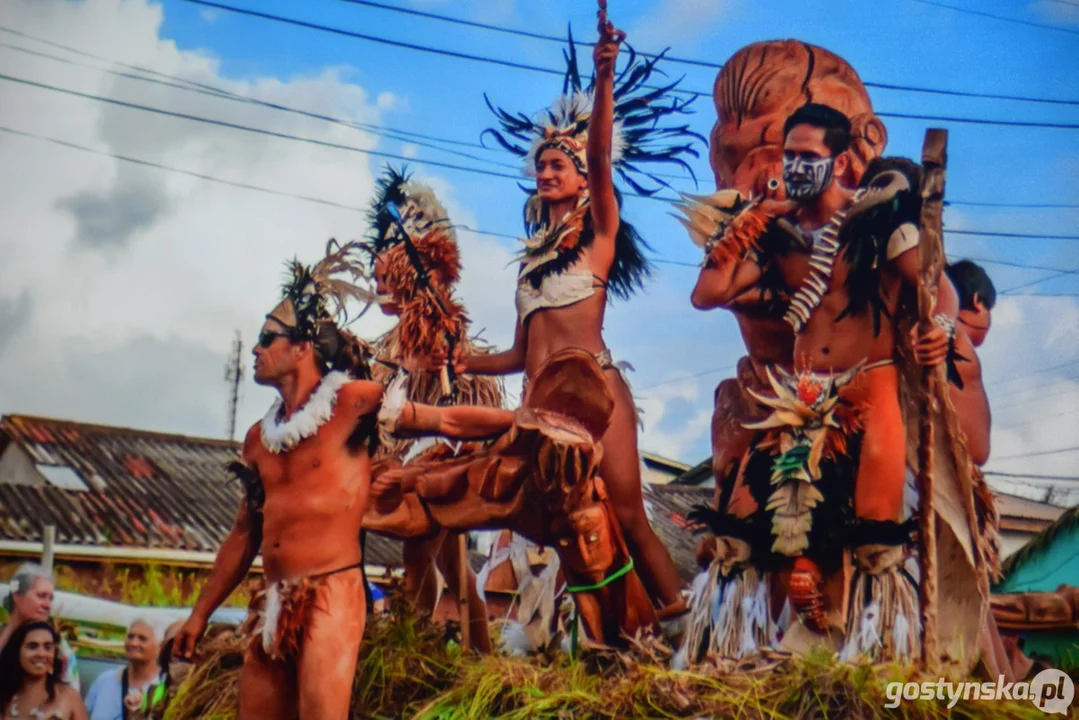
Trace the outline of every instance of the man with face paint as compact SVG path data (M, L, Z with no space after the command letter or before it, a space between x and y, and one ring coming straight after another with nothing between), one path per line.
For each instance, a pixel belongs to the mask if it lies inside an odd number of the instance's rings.
M892 658L916 648L917 588L902 568L911 538L904 497L907 463L907 433L900 406L895 324L902 297L919 283L918 227L920 168L910 161L876 159L868 166L859 189L844 187L837 179L846 176L852 124L841 112L825 105L808 104L795 111L784 124L783 179L787 201L743 201L712 244L713 253L741 258L725 267L724 296L731 303L748 291L770 292L786 301L785 319L794 332L794 373L777 366L768 368L770 390L750 394L774 412L763 421L746 426L759 431L739 470L739 482L747 487L758 509L750 516L702 513L718 536L743 549L731 554L765 575L744 575L736 594L758 598L772 582L776 593L786 595L806 627L819 632L843 627L856 655L858 638L868 636L868 622L881 642L873 653ZM949 343L945 332L937 325L915 337L917 357L932 365L942 361ZM844 567L848 551L854 566L854 579ZM761 628L762 641L773 631ZM876 607L870 618L863 609Z

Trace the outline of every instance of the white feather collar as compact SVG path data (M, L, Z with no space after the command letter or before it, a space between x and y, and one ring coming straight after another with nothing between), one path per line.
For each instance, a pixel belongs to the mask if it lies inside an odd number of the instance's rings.
M348 374L334 370L325 376L304 405L283 422L279 420L283 403L280 397L275 400L261 423L261 439L266 449L275 454L290 450L301 441L314 435L332 416L339 390L352 379Z

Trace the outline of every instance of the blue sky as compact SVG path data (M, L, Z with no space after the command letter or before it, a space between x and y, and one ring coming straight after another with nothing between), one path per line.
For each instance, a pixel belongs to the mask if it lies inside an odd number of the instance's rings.
M757 40L795 38L825 47L848 60L865 81L1079 101L1079 6L1062 0L1020 2L948 0L958 7L1064 28L1056 31L966 14L914 0L758 3L747 0L610 0L610 15L637 49L652 53L669 46L673 55L721 63L743 45ZM172 42L186 58L209 58L218 79L273 95L274 84L293 87L333 72L337 82L365 90L370 120L393 128L474 142L492 122L482 94L507 109L533 112L549 104L562 85L556 76L415 52L207 8L179 0L163 0L163 20L150 30L161 48ZM616 355L636 366L631 379L648 411L642 445L692 463L709 453L705 427L713 388L744 351L731 319L723 312L698 313L687 303L696 270L664 263L645 292L609 310L606 336ZM1003 127L885 118L890 138L887 153L918 157L925 127L940 124L950 130L948 198L966 201L1079 204L1079 130ZM1079 347L1072 337L1079 307L1070 297L1016 297L1004 302L983 354L991 394L1002 394L1000 422L1023 430L997 444L1012 453L1078 445L1079 437L1066 404L1049 440L1037 425L1038 393L1056 393L1072 404L1079 399L1078 365L1024 379L1024 374L1079 359ZM471 29L334 0L221 0L228 4L412 43L561 69L561 48L555 43ZM595 6L584 1L465 0L386 0L406 7L560 36L570 23L579 39L593 38ZM876 112L1079 124L1079 106L961 98L869 88ZM451 190L455 205L467 211L481 230L518 233L522 195L510 180L417 166L419 174ZM1079 210L963 207L945 213L948 228L1077 235ZM950 254L1051 267L1079 268L1079 241L988 239L950 235L946 242ZM695 264L700 255L662 203L629 198L625 212L662 259ZM319 192L317 177L255 177L241 179L356 205L367 203L365 184L338 183ZM332 139L423 159L482 166L477 162L395 141L343 131ZM316 167L363 162L376 173L382 161L357 160L355 154L308 150L284 140L268 140L257 153L309 153ZM1049 275L1043 271L987 265L1000 292ZM685 75L684 88L708 92L717 71L667 62L668 74ZM79 48L95 40L93 22L77 27L56 11L53 26ZM1075 273L1020 289L1018 293L1079 293ZM710 97L699 97L691 125L705 137L716 119ZM703 193L714 187L704 147L694 166ZM499 327L488 327L487 336L504 343L512 331L512 316L499 315ZM280 129L280 114L265 110L246 116L261 127ZM117 16L131 9L116 0L90 0ZM465 150L500 163L517 164L507 153ZM118 39L113 53L101 38L107 58L130 61ZM196 156L175 150L173 164L189 168ZM107 140L113 152L126 151L122 135ZM227 166L215 168L218 175L237 179ZM514 241L496 240L508 256ZM1024 463L999 466L1010 471L1029 467ZM1075 456L1052 456L1053 467ZM154 2L130 0L154 12ZM1034 387L1056 379L1061 387ZM184 110L183 96L171 105ZM676 186L693 192L692 182Z

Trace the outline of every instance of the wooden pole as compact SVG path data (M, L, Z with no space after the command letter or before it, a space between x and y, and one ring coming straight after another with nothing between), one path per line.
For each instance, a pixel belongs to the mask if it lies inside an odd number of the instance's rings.
M41 565L47 572L52 573L54 562L54 551L56 532L56 527L50 524L44 526L43 537L43 547Z
M934 419L939 410L938 398L944 387L944 366L923 368L919 405L922 411L919 417L917 485L920 497L920 597L922 628L922 664L928 670L936 669L939 661L937 630L938 576L936 522L934 495L935 432ZM945 184L947 130L929 128L926 132L922 152L923 178L921 191L922 203L920 221L919 255L921 268L918 296L919 323L922 331L931 327L938 282L945 260L942 235L942 213Z
M457 536L459 561L458 572L458 597L459 613L461 621L461 630L462 648L467 651L470 647L470 612L468 579L470 567L468 553L467 532L460 532Z

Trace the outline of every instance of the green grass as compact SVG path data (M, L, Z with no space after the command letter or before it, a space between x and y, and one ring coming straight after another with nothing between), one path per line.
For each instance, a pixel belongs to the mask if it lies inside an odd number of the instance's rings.
M529 720L549 718L600 719L629 718L894 718L902 720L936 720L946 718L1044 718L1031 702L995 702L961 701L951 711L940 701L906 701L893 710L885 708L887 682L932 680L910 666L841 664L825 652L799 658L768 656L752 667L729 662L696 668L692 673L668 670L669 649L655 643L640 643L626 652L585 650L577 662L560 653L528 658L463 654L440 627L404 612L372 618L360 651L353 695L351 718L414 718L418 720ZM235 717L236 689L243 649L235 643L217 649L181 689L167 716L169 720L210 717L231 720Z

